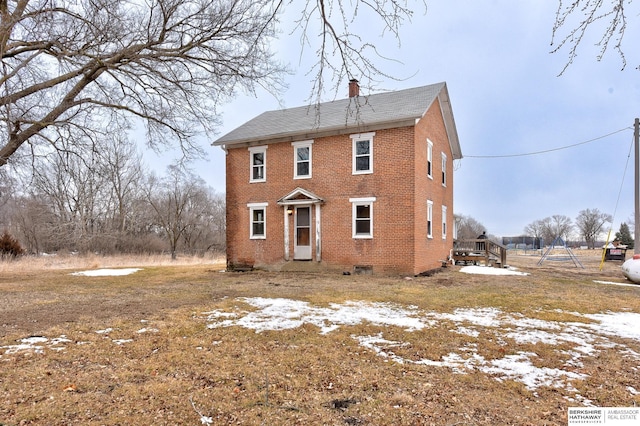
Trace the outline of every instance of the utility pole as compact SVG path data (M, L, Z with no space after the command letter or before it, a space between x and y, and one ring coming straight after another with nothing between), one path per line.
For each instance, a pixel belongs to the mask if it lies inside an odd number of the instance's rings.
M634 220L635 224L634 229L634 254L640 254L640 119L636 117L634 125L635 160L635 207Z

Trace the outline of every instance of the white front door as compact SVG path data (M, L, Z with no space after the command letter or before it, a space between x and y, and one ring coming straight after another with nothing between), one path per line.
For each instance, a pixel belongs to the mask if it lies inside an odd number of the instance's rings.
M305 206L303 207L296 207L295 212L295 222L294 245L294 260L312 260L311 237L311 206Z

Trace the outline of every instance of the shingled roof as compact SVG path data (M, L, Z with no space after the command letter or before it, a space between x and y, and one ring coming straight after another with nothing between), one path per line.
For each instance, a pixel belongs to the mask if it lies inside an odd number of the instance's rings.
M408 89L365 96L359 96L307 106L270 111L263 113L216 140L212 145L230 148L234 145L258 143L262 144L291 141L297 141L339 134L347 134L372 131L397 127L412 126L424 115L436 99L440 99L440 105L454 159L462 158L461 151L446 84L445 82Z

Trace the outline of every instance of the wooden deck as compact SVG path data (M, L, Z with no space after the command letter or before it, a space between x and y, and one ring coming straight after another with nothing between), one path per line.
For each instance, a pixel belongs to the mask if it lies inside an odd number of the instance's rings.
M451 257L455 264L471 264L475 265L482 264L495 267L506 267L507 248L503 246L487 239L471 239L469 240L454 240L454 246Z

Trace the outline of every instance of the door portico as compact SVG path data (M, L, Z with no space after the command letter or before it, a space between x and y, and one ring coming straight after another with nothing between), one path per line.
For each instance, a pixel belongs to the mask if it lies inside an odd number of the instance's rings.
M284 234L284 258L287 262L291 257L291 251L290 230L293 226L293 260L313 260L313 255L315 251L315 261L321 262L321 204L325 201L311 192L297 187L295 190L278 200L277 204L283 206Z

